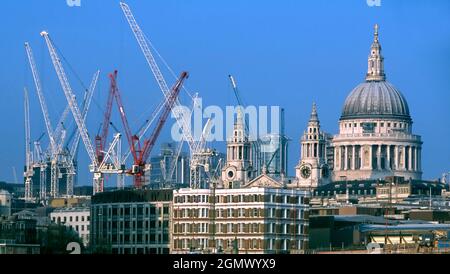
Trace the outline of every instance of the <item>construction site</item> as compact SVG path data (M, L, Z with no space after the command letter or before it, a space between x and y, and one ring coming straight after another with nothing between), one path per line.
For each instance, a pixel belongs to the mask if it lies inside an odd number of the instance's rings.
M34 84L34 88L24 87L25 144L26 160L24 171L25 201L47 204L49 200L57 198L71 198L74 194L74 186L78 184L76 174L89 170L92 180L93 195L105 191L105 187L112 189L122 189L129 187L138 189L147 188L153 189L170 188L181 186L196 188L207 187L208 182L221 170L224 156L206 145L211 125L210 120L206 121L201 138L193 136L190 128L192 113L196 107L198 93L193 94L183 86L190 74L185 71L180 72L173 83L167 81L160 68L160 63L173 72L156 50L136 20L129 6L124 3L119 3L124 19L124 24L128 23L130 30L129 35L133 35L137 43L136 50L141 50L149 69L148 75L153 77L162 95L154 94L154 98L161 97L160 101L150 115L139 122L141 126L137 129L131 128L128 116L129 109L124 104L123 98L128 94L120 89L120 72L112 68L109 73L95 71L88 85L79 79L85 89L82 97L73 89L66 71L77 75L70 63L64 56L63 49L58 49L56 37L52 37L49 30L42 31L40 34L48 50L48 55L60 84L61 93L65 96L67 105L59 117L50 117L44 85L41 81L40 74L30 42L25 42L25 50ZM183 137L182 141L162 145L161 156L150 158L171 113L175 119ZM97 132L87 128L86 122L95 94L107 92L107 101L95 103L103 110L103 117L98 122L99 127ZM36 130L30 122L30 116L37 117L37 113L30 114L30 104L39 104L46 131L35 140L32 136ZM87 152L90 162L89 167L78 165L79 154ZM108 74L108 90L99 90L97 83ZM114 124L111 117L115 111L120 117L121 125ZM30 102L30 92L36 93L39 102ZM181 111L181 105L190 107L190 113ZM185 93L187 98L182 102L180 93ZM127 178L131 178L132 184L126 184Z

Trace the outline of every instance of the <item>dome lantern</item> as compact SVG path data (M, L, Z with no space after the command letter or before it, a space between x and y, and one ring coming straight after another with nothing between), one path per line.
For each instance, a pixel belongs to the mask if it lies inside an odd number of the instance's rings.
M379 28L377 23L374 28L375 28L374 35L374 41L371 47L371 51L368 58L368 71L366 77L366 81L385 81L386 77L384 71L384 59L381 53L381 46L379 42Z

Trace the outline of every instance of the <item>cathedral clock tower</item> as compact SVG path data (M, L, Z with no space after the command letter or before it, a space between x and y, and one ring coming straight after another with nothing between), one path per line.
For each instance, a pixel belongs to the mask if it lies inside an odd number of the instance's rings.
M330 171L326 161L326 137L320 128L320 123L317 112L317 107L313 103L313 107L310 120L309 120L307 129L304 134L301 140L301 159L296 169L296 177L299 183L299 187L314 188L329 183Z

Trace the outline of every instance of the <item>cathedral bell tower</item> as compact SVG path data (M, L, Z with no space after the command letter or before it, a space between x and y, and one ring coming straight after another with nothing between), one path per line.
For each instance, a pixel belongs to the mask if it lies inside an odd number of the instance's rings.
M237 111L237 118L234 127L233 134L229 138L227 142L227 161L225 166L222 170L222 180L224 188L230 188L228 189L239 188L246 183L247 183L255 177L255 172L252 163L252 146L245 128L245 123L242 111L242 108L239 107Z
M304 134L301 140L301 159L296 169L296 177L299 183L299 187L311 188L315 188L321 185L327 184L329 182L330 174L329 168L326 162L326 137L320 128L320 122L318 117L316 104L313 104L313 108L307 129Z

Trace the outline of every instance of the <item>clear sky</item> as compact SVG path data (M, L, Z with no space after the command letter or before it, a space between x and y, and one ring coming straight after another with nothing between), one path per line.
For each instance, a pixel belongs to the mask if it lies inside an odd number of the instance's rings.
M312 0L308 1L288 0L246 0L128 0L129 4L143 29L164 58L176 72L187 70L191 75L187 83L188 89L200 93L206 105L236 105L227 77L231 72L238 79L242 96L249 105L278 105L286 108L286 130L291 140L289 166L291 176L299 159L299 139L306 126L313 101L317 103L323 130L336 134L338 121L345 98L354 87L364 80L374 24L379 23L387 77L407 98L414 122L414 131L423 137L423 160L424 178L435 179L450 168L450 0L381 0L381 7L369 7L365 0ZM16 167L20 182L24 158L23 87L29 87L31 104L32 139L38 138L45 130L23 45L28 40L33 47L53 122L55 124L66 103L52 67L43 39L39 35L40 31L47 30L76 73L67 69L74 89L81 95L81 86L76 75L88 86L95 69L101 69L102 74L88 120L88 129L93 137L97 133L108 88L107 73L118 68L121 88L133 128L137 128L145 116L163 98L124 18L117 0L81 0L81 7L68 7L65 0L3 0L0 12L0 121L1 125L0 146L0 180L13 181L13 167ZM80 184L91 184L86 153L83 146L80 152ZM167 128L161 139L169 140ZM224 143L215 145L223 150ZM116 114L113 119L120 126Z

